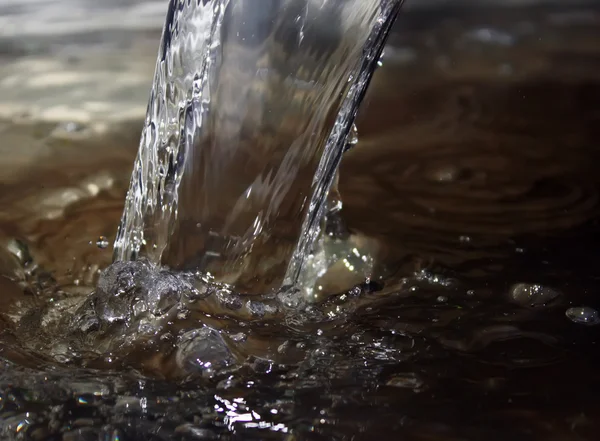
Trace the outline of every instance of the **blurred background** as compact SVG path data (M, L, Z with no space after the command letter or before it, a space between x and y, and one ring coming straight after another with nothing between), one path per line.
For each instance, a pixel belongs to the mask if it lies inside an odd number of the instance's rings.
M153 71L159 36L167 6L167 0L0 0L0 118L10 118L27 113L28 117L59 121L69 119L76 121L88 121L100 119L120 120L143 116ZM480 9L548 7L551 13L553 8L569 6L575 13L561 19L597 23L598 17L589 11L589 7L600 3L594 0L581 0L565 2L546 0L407 0L394 33L402 35L402 29L411 24L412 14L421 14L425 11L435 14L440 26L456 15L456 10L463 11L463 16L471 16ZM502 32L495 32L481 38L496 39L502 45Z

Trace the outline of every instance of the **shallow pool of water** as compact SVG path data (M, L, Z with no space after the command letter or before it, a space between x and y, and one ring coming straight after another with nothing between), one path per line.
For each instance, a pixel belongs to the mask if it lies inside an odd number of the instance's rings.
M45 53L20 57L8 50L2 70L0 144L4 160L0 176L0 302L0 438L6 439L63 440L239 439L280 440L595 440L597 432L600 358L595 344L600 338L598 288L599 178L600 10L588 7L571 10L543 8L521 10L410 10L400 17L358 121L360 143L344 157L340 179L344 226L359 251L375 259L370 281L300 313L242 315L234 304L252 301L216 292L200 307L169 319L154 337L134 346L126 344L127 328L111 334L110 351L82 352L84 335L58 345L61 320L95 288L101 270L108 264L136 149L155 56L154 34L134 45L101 51L92 61L83 54L64 53L53 63ZM324 281L332 289L353 277L351 256ZM59 87L67 72L80 74L54 101L46 88ZM18 76L25 65L46 75ZM108 87L103 71L121 72ZM36 87L49 98L34 100Z

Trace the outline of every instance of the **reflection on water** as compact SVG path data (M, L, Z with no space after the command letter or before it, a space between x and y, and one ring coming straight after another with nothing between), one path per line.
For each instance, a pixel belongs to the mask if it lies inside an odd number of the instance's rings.
M157 330L134 322L147 333L146 342L128 342L129 328L108 332L85 320L78 324L85 330L63 341L61 323L97 283L99 273L110 261L114 237L137 144L139 123L101 127L80 121L76 126L6 121L1 126L0 146L5 159L0 187L1 293L0 340L3 368L0 378L0 437L4 439L67 440L231 439L336 440L408 439L413 440L594 440L597 434L598 408L598 284L599 189L598 158L600 82L597 44L600 12L547 10L429 14L416 9L402 17L371 90L359 122L360 141L344 160L340 180L344 218L360 256L349 255L324 283L336 284L365 253L374 257L375 273L371 282L298 313L283 313L221 289L197 293L182 287L196 306L167 313ZM157 290L174 285L170 273L149 268L146 289ZM96 333L97 353L85 353L89 329ZM112 299L101 296L101 283L94 306L110 310Z

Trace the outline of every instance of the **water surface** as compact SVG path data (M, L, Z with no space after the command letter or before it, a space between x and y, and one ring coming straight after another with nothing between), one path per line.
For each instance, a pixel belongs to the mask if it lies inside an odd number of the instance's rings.
M400 18L357 123L361 141L343 160L340 179L344 223L360 251L376 260L371 282L297 317L288 314L286 320L240 317L217 301L172 321L154 342L97 357L57 347L53 325L70 304L88 295L111 258L111 250L136 149L148 85L140 86L141 114L123 100L121 116L105 124L99 116L102 106L88 106L87 121L77 100L71 100L71 119L43 119L44 101L28 114L4 112L0 145L4 156L0 196L2 295L0 430L3 439L136 439L429 440L595 440L598 429L598 332L592 309L598 310L598 219L599 59L597 46L600 10L540 8L516 11L411 11ZM130 62L115 61L116 67L146 74L150 84L154 47ZM325 284L349 278L348 266L341 266ZM222 332L190 334L200 321ZM115 81L113 90L129 86ZM181 376L181 359L188 370Z

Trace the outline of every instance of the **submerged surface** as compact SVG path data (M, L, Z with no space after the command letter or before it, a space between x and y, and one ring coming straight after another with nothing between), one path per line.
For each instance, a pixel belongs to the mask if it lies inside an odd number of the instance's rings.
M359 250L376 259L372 283L297 316L288 313L270 320L268 311L226 292L214 292L191 308L166 319L155 337L135 347L123 340L131 329L113 329L98 341L114 349L96 354L76 353L78 340L67 340L72 347L55 344L63 330L55 324L94 289L99 273L108 263L138 140L140 121L104 124L82 121L66 124L82 112L63 112L70 117L59 124L12 118L1 124L0 148L5 159L1 179L0 204L2 313L1 318L0 437L4 439L284 439L531 440L592 440L597 438L599 371L598 281L599 191L598 158L600 83L599 10L530 10L411 12L401 16L358 122L360 142L343 160L339 189L345 205L341 214ZM155 53L154 48L127 72L147 72L148 83L140 86L143 111ZM355 258L351 254L326 284L348 279ZM114 94L131 87L123 78L112 85ZM152 277L154 290L170 275ZM92 116L104 108L97 104L86 108Z

